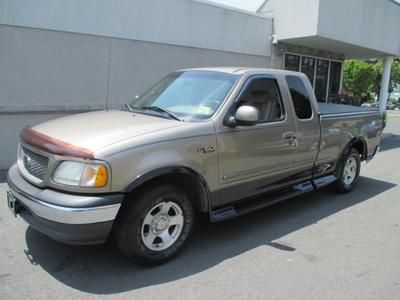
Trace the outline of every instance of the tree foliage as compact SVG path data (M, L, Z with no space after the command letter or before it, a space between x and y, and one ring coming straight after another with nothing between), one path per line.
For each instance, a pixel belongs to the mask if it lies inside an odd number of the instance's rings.
M391 72L391 76L389 85L388 89L390 93L391 92L396 88L396 86L400 84L400 58L395 58L392 65ZM378 60L373 63L377 73L377 75L376 79L374 83L374 90L378 95L380 90L380 86L383 70L383 60Z
M367 61L359 60L347 60L344 64L344 76L343 81L344 89L362 102L368 100L370 94L373 93L379 95L381 81L383 70L383 60L371 60ZM396 87L400 85L400 58L395 58L393 62L391 73L391 78L389 87L389 92L393 91Z
M344 75L343 84L346 91L352 94L356 98L361 101L366 100L367 96L372 92L374 88L377 75L377 71L373 64L360 60L347 60L344 65L344 70L343 68Z
M395 86L400 86L400 58L395 58L397 59L394 59L391 71L391 81L390 86L391 90L395 89L397 87Z

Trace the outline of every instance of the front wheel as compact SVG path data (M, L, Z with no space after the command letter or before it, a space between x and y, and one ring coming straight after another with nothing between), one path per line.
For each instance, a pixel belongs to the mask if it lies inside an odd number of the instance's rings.
M339 192L344 193L348 193L353 189L357 182L359 178L360 169L361 163L360 154L356 149L352 148L348 154L344 158L342 162L339 167L338 178L336 182L336 187Z
M128 203L122 208L123 210L117 220L117 223L114 229L114 234L117 244L123 253L129 257L138 260L143 263L153 265L164 263L176 255L188 238L192 230L194 219L194 213L192 204L184 190L177 186L164 184L157 186L153 185L146 188L139 192L137 196L131 199L127 199Z

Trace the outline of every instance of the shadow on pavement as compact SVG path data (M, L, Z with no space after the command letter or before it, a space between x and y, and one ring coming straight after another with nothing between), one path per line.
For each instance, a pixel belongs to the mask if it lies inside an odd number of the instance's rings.
M113 243L97 246L69 246L56 242L37 232L29 227L26 232L26 241L28 248L25 252L32 264L38 265L59 281L75 289L94 294L105 294L118 293L168 282L191 276L215 266L224 261L260 246L269 245L280 251L296 251L296 245L286 246L279 243L279 239L290 233L304 228L342 210L367 200L394 187L394 184L365 177L361 177L357 187L351 194L339 195L327 188L292 199L280 204L228 221L217 223L211 223L204 217L200 220L192 239L178 257L166 264L157 267L147 268L130 261L121 254Z
M387 133L383 133L382 138L380 145L380 151L384 151L391 150L396 148L400 148L400 136L399 134Z

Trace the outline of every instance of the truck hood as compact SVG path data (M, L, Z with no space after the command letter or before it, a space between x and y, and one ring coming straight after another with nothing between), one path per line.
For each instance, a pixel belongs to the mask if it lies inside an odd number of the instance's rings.
M141 136L152 132L161 131L176 127L185 125L185 123L179 121L166 119L161 117L152 116L124 111L118 111L99 111L73 115L49 121L32 127L32 130L39 134L74 147L87 149L94 153L102 148L129 138Z

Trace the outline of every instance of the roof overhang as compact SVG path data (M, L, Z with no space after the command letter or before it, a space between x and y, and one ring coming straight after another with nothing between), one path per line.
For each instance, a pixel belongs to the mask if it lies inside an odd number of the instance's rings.
M357 45L319 36L307 36L305 37L291 38L283 39L279 39L278 42L283 42L289 44L312 48L318 49L331 52L338 53L344 55L348 59L362 59L377 58L389 56L395 56L395 54L386 52Z
M389 56L400 56L400 5L390 0L371 1L367 0L334 0L268 0L259 12L264 15L273 15L276 38L282 42L325 50L342 54L347 58L371 58Z

